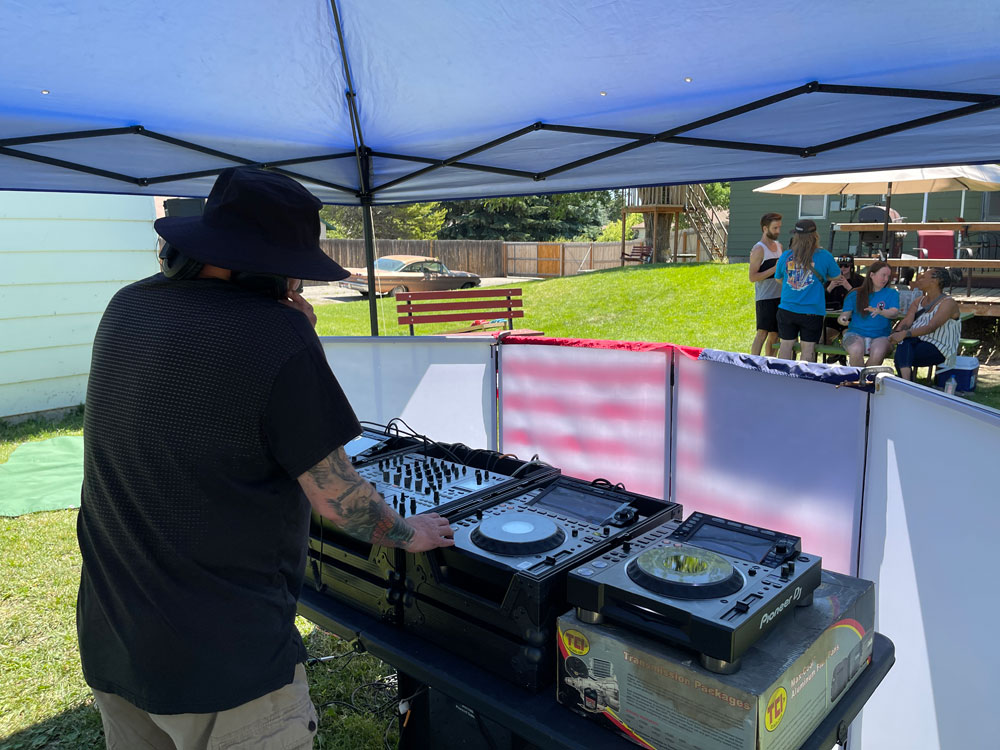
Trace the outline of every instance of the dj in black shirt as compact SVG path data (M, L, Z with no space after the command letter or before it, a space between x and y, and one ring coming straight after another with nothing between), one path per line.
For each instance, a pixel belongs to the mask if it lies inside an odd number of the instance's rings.
M156 229L169 244L162 253L164 272L121 289L110 302L96 334L86 403L84 480L78 534L83 560L77 619L83 671L101 706L109 746L202 747L244 706L251 719L229 732L234 737L262 736L260 747L309 747L316 728L311 704L298 734L267 739L274 717L253 717L261 698L288 690L306 653L293 621L303 577L310 506L360 539L417 551L453 544L447 521L433 513L403 519L354 471L342 448L361 428L327 361L314 330L311 306L293 289L299 278L339 280L347 274L318 248L318 201L292 179L241 167L222 172L208 200L204 216L160 219ZM180 714L206 716L194 742L177 739L194 731Z

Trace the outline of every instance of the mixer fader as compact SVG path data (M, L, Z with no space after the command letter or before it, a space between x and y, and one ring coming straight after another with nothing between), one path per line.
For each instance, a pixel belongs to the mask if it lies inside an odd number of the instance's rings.
M385 458L357 469L358 473L373 485L380 494L403 516L410 515L438 508L514 481L510 476L417 453L406 453Z

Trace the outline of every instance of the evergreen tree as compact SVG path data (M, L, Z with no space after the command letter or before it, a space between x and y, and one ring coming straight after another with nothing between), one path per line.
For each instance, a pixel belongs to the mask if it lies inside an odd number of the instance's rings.
M446 212L439 202L373 206L373 225L376 238L383 239L435 239L445 220ZM359 239L363 237L363 227L362 208L355 206L324 206L320 213L321 219L328 225L327 237Z

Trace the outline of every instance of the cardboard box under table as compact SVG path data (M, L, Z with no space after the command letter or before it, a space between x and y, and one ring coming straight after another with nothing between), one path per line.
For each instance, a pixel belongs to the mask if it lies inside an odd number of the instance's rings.
M827 715L870 662L872 652L875 597L873 583L824 571L821 586L815 590L813 605L796 608L789 618L745 652L739 672L724 676L707 671L698 664L697 655L618 626L583 624L572 611L559 618L558 702L621 733L643 747L676 750L788 750L799 748Z

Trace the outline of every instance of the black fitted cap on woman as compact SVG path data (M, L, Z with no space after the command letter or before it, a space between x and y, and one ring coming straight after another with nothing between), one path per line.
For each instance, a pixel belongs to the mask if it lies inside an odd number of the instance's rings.
M812 233L817 231L817 226L814 221L807 219L803 219L796 222L794 226L793 232L800 234Z
M319 244L321 202L297 181L276 173L249 167L227 168L220 173L206 201L202 216L160 218L153 224L157 233L181 253L202 262L237 271L261 272L308 280L336 281L349 277L349 273L324 253Z

